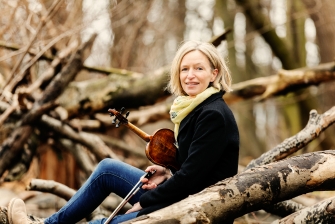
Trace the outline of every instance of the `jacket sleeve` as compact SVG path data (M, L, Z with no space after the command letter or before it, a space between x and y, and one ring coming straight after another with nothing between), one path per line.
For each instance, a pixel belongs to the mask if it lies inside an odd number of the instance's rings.
M194 128L194 136L190 145L187 159L184 162L179 170L168 180L154 189L148 191L140 197L140 204L143 208L161 203L171 202L175 202L187 197L189 195L194 193L195 189L198 191L204 188L202 181L209 176L214 165L218 163L224 152L226 144L224 135L226 134L225 120L224 116L221 112L214 110L203 110L197 118L196 124Z

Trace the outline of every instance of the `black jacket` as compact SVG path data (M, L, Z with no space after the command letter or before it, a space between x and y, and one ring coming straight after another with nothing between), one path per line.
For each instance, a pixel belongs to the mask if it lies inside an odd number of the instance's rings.
M223 93L219 92L211 96L199 105L188 115L181 122L177 139L179 147L177 155L178 162L181 164L180 170L176 171L172 177L157 187L144 193L140 198L140 204L143 209L139 212L138 216L152 212L172 204L183 199L192 194L199 192L205 188L237 173L239 149L239 135L237 125L234 117L231 111L222 98Z

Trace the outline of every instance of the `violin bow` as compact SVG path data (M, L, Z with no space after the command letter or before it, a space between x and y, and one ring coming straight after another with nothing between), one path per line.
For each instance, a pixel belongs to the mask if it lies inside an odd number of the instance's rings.
M125 204L129 201L131 197L137 193L139 189L143 186L143 183L141 182L142 178L146 178L149 179L156 171L157 170L153 170L153 171L145 173L135 185L128 194L121 202L109 217L104 223L105 224L109 224L110 222L121 209L122 208L123 208Z

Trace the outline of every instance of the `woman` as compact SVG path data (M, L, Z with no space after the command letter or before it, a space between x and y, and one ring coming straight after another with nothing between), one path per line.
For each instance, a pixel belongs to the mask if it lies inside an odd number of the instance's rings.
M172 63L168 90L177 96L170 110L171 119L175 126L174 132L178 147L177 160L181 166L180 170L171 172L163 167L156 165L148 166L146 172L156 170L155 174L149 179L141 180L144 184L141 190L128 201L134 206L123 215L116 216L110 223L119 223L156 210L163 208L194 194L215 183L237 173L239 145L239 132L233 114L222 98L224 93L231 91L231 77L223 60L213 45L196 41L188 41L183 43L178 50ZM46 219L44 223L76 223L90 213L112 192L124 198L145 172L138 169L122 162L111 159L102 160L88 180L68 202L65 206L52 216ZM89 223L104 223L106 219L101 220L95 220ZM13 208L13 214L17 214L13 206L8 206ZM20 205L20 201L12 202Z

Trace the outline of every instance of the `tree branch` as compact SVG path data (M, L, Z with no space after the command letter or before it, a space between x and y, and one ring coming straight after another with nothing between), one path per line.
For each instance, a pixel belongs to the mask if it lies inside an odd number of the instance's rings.
M250 162L246 168L247 169L253 168L253 167L266 164L280 160L292 154L302 148L315 139L332 124L335 122L335 106L330 109L324 113L319 115L315 109L310 112L310 117L308 122L305 128L295 135L289 138L285 139L282 143L278 145L274 148L263 154L256 159Z
M83 132L77 132L74 130L69 126L58 120L46 115L43 115L40 121L45 125L52 129L56 132L66 137L84 145L85 146L95 155L98 160L101 160L105 158L111 158L118 159L117 155L115 155L109 147L104 144L104 143L98 136L91 134Z
M37 191L51 193L55 195L68 201L75 193L76 191L60 183L56 182L52 180L46 180L36 179L32 179L29 185L30 186L27 186L26 190L31 191L35 190Z
M224 95L224 99L230 104L243 100L253 98L260 101L267 99L274 96L284 95L292 91L295 91L299 89L314 85L318 85L324 82L335 81L335 63L331 62L308 68L303 68L292 70L281 70L278 74L270 76L257 78L235 84L232 87L234 91ZM257 98L255 97L260 96Z

